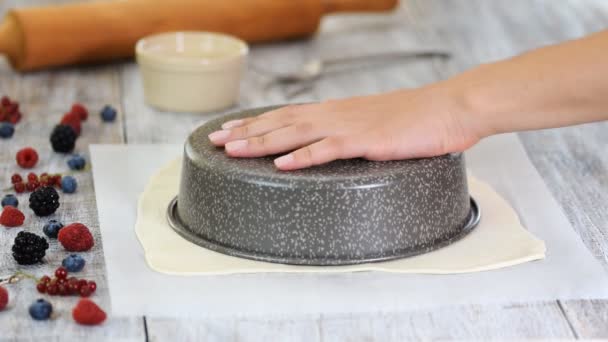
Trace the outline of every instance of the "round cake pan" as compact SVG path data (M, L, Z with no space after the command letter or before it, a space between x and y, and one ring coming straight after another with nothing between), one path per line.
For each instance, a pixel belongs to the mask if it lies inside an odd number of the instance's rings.
M480 221L480 211L474 200L469 196L464 156L460 153L413 160L374 162L361 159L341 160L307 169L287 172L277 170L273 163L274 156L259 158L232 158L209 142L208 134L219 129L222 123L228 120L257 115L277 107L268 107L237 112L209 122L196 129L188 138L185 145L179 193L169 206L167 213L169 223L176 232L188 240L203 247L228 255L269 262L300 265L346 265L390 260L421 254L446 246L470 232Z

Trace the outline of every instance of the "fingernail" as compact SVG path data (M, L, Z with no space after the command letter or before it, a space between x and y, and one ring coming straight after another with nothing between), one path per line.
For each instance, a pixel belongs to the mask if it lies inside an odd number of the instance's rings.
M230 131L228 130L219 130L221 131L216 131L212 133L208 136L210 140L214 142L218 142L225 139L230 135Z
M275 160L274 162L276 166L280 168L283 167L287 166L293 162L294 160L294 158L292 154L288 154L286 155L285 155L276 159Z
M229 129L242 125L243 121L243 120L238 119L240 120L233 120L226 122L221 126L223 130Z
M226 144L225 147L227 151L236 151L244 148L247 144L248 143L247 140L235 140L237 141L233 141Z

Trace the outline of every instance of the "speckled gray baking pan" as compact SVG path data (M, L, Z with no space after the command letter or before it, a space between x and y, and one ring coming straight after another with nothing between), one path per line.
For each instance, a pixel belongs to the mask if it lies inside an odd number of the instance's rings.
M228 255L269 262L302 265L345 265L390 260L425 253L447 245L469 233L479 223L480 211L474 200L469 196L464 158L462 154L452 154L426 159L383 162L373 162L360 159L343 160L303 170L287 172L275 170L272 157L258 158L229 158L223 150L210 144L207 136L227 120L260 114L273 108L267 107L238 112L209 122L195 130L186 140L179 193L168 207L168 221L175 231L186 239L203 247Z

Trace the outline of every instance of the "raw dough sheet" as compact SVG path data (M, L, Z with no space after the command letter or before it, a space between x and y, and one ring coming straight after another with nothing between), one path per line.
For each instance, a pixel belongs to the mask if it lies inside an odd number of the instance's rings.
M139 200L138 213L135 230L144 250L147 263L152 269L163 273L181 275L245 273L262 272L332 272L379 271L403 273L426 273L443 274L481 271L509 266L533 260L544 258L545 244L522 227L515 211L486 184L469 176L470 193L480 206L482 217L480 224L463 238L448 246L425 254L399 260L349 266L329 267L320 267L285 265L250 260L226 255L203 248L184 239L170 228L166 218L167 207L178 191L181 172L181 158L172 161L152 176Z
M152 176L171 161L182 156L183 145L91 145L94 180L113 315L179 316L196 317L216 316L254 316L287 318L295 315L351 313L390 312L459 304L509 303L563 299L608 299L608 279L605 271L585 247L529 160L516 135L508 134L486 139L466 153L467 166L475 178L490 185L517 213L523 226L532 234L545 242L546 250L545 259L483 272L454 274L410 274L383 272L307 273L256 273L221 275L170 275L154 271L147 265L143 249L135 234L138 200ZM147 286L132 286L137 283Z

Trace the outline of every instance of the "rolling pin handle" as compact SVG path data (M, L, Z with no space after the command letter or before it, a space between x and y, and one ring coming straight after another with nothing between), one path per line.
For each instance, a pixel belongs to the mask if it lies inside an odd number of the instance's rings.
M394 10L397 6L400 0L321 0L324 8L324 13L349 12L368 12L375 11L377 12Z

